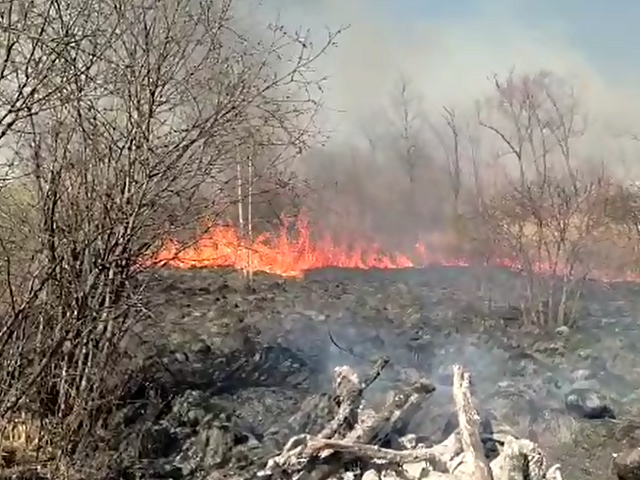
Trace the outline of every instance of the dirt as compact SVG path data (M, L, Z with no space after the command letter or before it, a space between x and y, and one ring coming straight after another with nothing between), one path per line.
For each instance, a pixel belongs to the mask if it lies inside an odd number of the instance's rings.
M346 364L365 371L379 354L391 357L391 365L370 391L366 400L375 406L401 380L416 373L427 375L438 389L407 430L440 442L451 412L450 389L452 364L462 362L472 373L477 404L521 436L536 439L551 456L565 464L565 479L610 478L611 454L636 441L634 417L639 404L640 361L636 315L640 307L640 290L636 284L607 285L593 282L584 285L578 325L569 331L525 327L516 306L524 285L517 274L503 269L434 267L393 271L327 269L308 273L304 279L287 279L259 274L249 289L239 274L228 270L160 270L147 273L148 288L144 299L145 313L138 322L128 348L153 365L148 390L139 394L145 407L128 405L123 411L121 421L132 427L117 447L130 453L121 456L114 474L121 479L143 470L147 478L253 478L268 458L294 433L318 430L331 413L328 395L333 367ZM566 403L569 397L589 396L612 412L607 418L589 418ZM159 399L151 409L151 397Z

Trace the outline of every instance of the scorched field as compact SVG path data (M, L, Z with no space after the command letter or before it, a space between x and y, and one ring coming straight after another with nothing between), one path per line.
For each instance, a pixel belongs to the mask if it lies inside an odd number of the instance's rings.
M336 249L322 258L308 248L301 267L289 257L273 258L273 250L254 253L253 262L270 262L273 273L256 273L250 287L236 268L214 268L216 263L235 263L221 253L204 268L194 268L194 251L181 264L150 270L144 275L148 283L144 304L148 319L138 324L132 341L141 357L155 358L150 388L164 406L151 413L144 409L127 411L127 423L142 425L128 442L144 440L143 463L154 478L255 478L295 434L321 432L333 419L329 411L318 407L318 401L330 394L335 367L348 366L364 377L380 357L388 357L389 363L364 395L364 405L374 410L381 408L392 391L409 378L425 377L436 389L403 423L397 435L415 434L427 446L444 441L456 425L452 397L452 366L459 363L471 374L473 392L483 423L499 445L502 434L537 442L551 461L561 463L565 479L611 478L612 455L639 441L634 418L639 399L640 375L638 314L640 307L640 287L632 282L584 282L578 308L579 321L572 328L544 329L526 326L518 306L525 279L510 268L436 265L400 268L410 261L378 258L365 265L350 260L347 266L361 268L330 267L337 257ZM344 468L347 476L317 478L362 478L362 464Z

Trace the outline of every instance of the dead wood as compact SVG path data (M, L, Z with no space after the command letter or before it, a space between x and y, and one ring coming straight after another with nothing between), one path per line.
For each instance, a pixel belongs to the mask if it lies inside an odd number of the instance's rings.
M375 363L370 373L363 382L360 382L357 375L353 370L346 366L336 368L334 375L334 388L338 403L340 405L338 413L332 422L319 434L319 438L332 438L338 435L344 435L358 424L358 411L361 405L362 395L365 390L378 378L390 360L386 357L383 357Z
M490 464L486 458L480 437L480 418L471 398L469 374L460 366L454 366L454 400L459 425L458 430L441 443L430 447L418 444L403 444L411 448L400 450L382 447L384 440L390 438L399 423L411 420L422 403L436 388L427 379L421 379L409 386L391 394L385 407L376 413L362 407L362 395L366 389L380 374L387 361L379 361L363 383L349 366L336 368L334 376L334 388L339 407L335 417L319 435L300 434L291 438L280 454L270 459L260 475L295 479L326 480L337 477L347 464L357 462L361 467L368 468L366 478L381 478L379 471L402 472L398 478L413 480L424 478L438 478L445 480L562 480L558 464L549 468L543 453L534 442L508 437L499 456Z
M470 477L476 480L493 480L493 476L487 460L484 455L484 451L479 434L480 426L480 418L478 413L472 402L470 391L470 377L468 373L464 371L460 365L455 365L453 368L454 373L453 386L453 394L458 420L459 430L463 451L467 465L469 465Z
M435 391L435 387L432 383L425 379L417 382L405 390L393 394L388 402L378 414L367 416L355 427L353 431L346 436L345 440L354 442L369 443L379 443L386 438L393 428L393 427L401 422L411 418L419 407L424 398Z

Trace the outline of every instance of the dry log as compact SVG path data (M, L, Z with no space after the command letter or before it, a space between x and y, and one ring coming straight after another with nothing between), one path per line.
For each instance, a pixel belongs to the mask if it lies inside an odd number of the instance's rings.
M383 448L379 445L392 431L397 423L411 418L422 401L436 389L427 380L420 380L410 387L392 395L387 404L379 413L366 415L361 406L363 392L379 375L384 365L382 361L373 369L366 382L360 382L356 374L346 366L336 369L334 387L341 406L334 420L317 436L303 434L292 437L280 454L269 460L267 467L260 475L267 476L288 471L295 478L322 480L332 478L341 471L346 460L356 460L375 469L367 471L365 478L380 478L376 470L383 467L391 472L401 467L404 471L399 478L417 480L421 478L452 480L562 480L558 464L548 469L546 459L538 446L527 440L508 438L500 455L490 465L485 456L479 433L480 419L471 397L469 374L460 366L454 366L454 399L459 427L449 438L440 444L428 448L421 445L404 445L412 448L401 450Z
M454 376L453 393L459 424L459 430L463 451L462 457L459 464L452 470L454 477L463 479L485 480L561 480L559 465L555 465L549 469L544 455L538 446L529 440L511 438L507 440L502 452L490 465L485 457L481 440L479 435L480 429L480 418L476 409L473 404L470 391L470 375L459 365L454 365Z
M493 476L488 462L484 455L484 449L479 435L480 427L480 418L478 413L472 402L470 391L470 375L459 365L454 365L453 370L454 375L453 382L453 391L454 401L457 413L459 429L463 451L464 461L460 467L468 471L467 478L471 478L475 480L493 480Z
M433 392L435 388L430 382L423 380L406 390L394 395L388 403L379 414L363 416L358 424L344 439L344 443L356 446L374 446L382 442L399 421L412 417L424 396ZM321 439L313 439L321 442L309 442L308 447L304 454L310 458L316 457L326 463L317 466L306 478L310 480L325 480L341 470L345 458L339 458L331 462L329 457L336 455L336 449L344 453L351 453L350 458L355 458L359 460L373 460L373 458L363 457L358 454L364 452L340 449L323 448ZM333 441L340 441L334 437Z
M378 414L365 418L356 426L352 432L345 437L346 441L365 443L380 443L400 421L412 418L424 399L429 395L435 391L435 386L430 382L426 380L421 380L407 389L397 393L393 394L388 402Z
M351 368L344 366L336 368L334 374L334 388L337 401L340 406L338 413L334 419L319 435L320 438L333 438L338 435L344 435L358 424L358 412L361 405L362 395L367 388L378 378L390 360L386 356L376 362L367 378L362 382L360 382L357 375Z
M280 455L269 460L267 467L260 473L265 476L271 475L279 471L295 471L304 469L310 464L314 464L314 472L307 477L317 480L331 476L337 468L341 468L341 461L331 461L330 457L338 451L345 452L345 449L319 448L323 440L343 440L349 444L370 446L380 443L392 430L396 423L412 417L423 398L436 390L433 384L426 380L421 380L407 389L393 395L387 405L376 415L359 415L363 392L378 378L389 359L383 358L375 364L371 372L364 381L360 382L356 373L346 366L336 368L334 374L334 384L335 396L340 406L336 416L324 430L316 437L305 435L298 435L289 440ZM353 425L354 419L358 422Z

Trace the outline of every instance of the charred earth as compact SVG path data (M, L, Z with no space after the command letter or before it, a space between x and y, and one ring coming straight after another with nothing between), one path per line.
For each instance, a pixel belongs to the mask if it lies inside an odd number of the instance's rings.
M416 378L427 377L436 389L394 433L397 438L410 433L430 446L445 440L457 427L452 398L453 364L461 364L471 373L473 394L481 410L481 429L499 444L501 432L536 442L552 461L562 463L564 479L615 478L612 468L613 453L640 446L634 420L640 401L637 391L640 386L640 336L636 320L640 302L638 285L626 283L615 284L585 283L578 323L569 330L533 328L524 324L517 306L523 280L515 273L504 269L459 267L431 267L423 269L365 270L326 269L309 272L303 279L286 279L264 274L257 275L249 289L236 271L217 269L161 269L146 273L145 317L138 321L128 346L148 371L145 386L134 391L117 419L127 429L109 446L119 451L117 463L111 466L112 478L251 479L296 435L321 433L336 415L336 405L331 396L334 369L347 364L363 377L378 357L387 356L390 362L362 398L372 410L382 409L390 394ZM355 478L362 478L361 464L348 467Z

